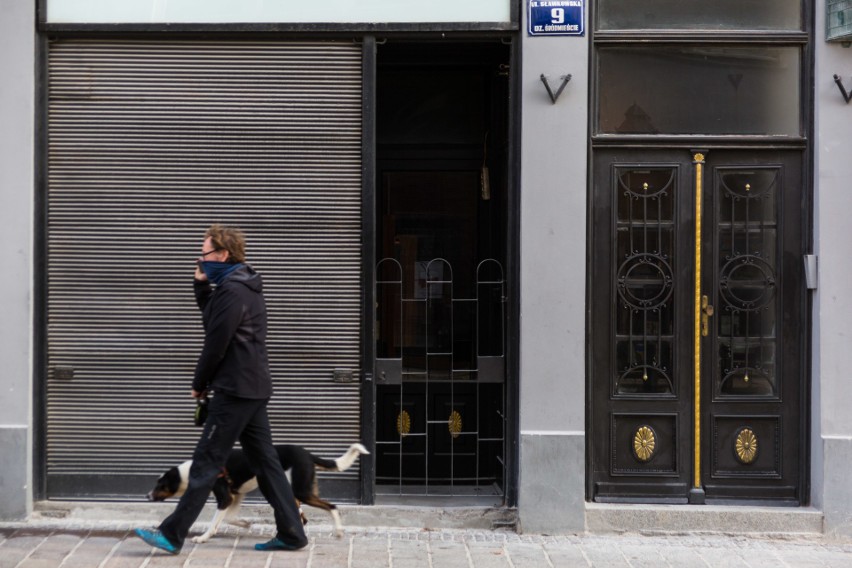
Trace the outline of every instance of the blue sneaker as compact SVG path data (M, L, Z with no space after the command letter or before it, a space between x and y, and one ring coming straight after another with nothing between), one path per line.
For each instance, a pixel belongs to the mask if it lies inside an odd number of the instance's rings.
M294 551L305 547L308 543L297 545L288 543L276 537L264 543L255 544L255 550L262 551L272 551L281 550Z
M181 549L173 545L159 530L149 530L137 528L134 532L139 537L148 544L153 547L157 548L174 555L179 553Z

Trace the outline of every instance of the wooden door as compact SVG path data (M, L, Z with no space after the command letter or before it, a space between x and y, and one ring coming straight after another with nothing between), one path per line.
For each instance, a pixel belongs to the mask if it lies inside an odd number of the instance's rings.
M803 398L804 292L802 264L801 156L797 152L749 150L697 152L682 150L608 150L596 152L592 206L590 354L591 433L590 494L596 501L702 502L706 500L756 500L800 502L804 447Z

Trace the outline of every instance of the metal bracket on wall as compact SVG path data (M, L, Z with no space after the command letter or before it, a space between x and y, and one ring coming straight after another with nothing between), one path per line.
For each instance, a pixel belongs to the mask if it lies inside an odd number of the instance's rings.
M560 77L562 82L555 95L549 83L547 76L541 73L540 78L545 87L547 92L551 99L553 104L555 104L557 100L572 77L571 73Z
M806 287L809 290L813 290L817 289L818 281L818 274L817 255L811 254L805 254L803 259L804 261L804 268Z
M852 100L852 93L848 93L844 86L840 77L836 74L833 76L834 80L841 92L844 99L847 104Z

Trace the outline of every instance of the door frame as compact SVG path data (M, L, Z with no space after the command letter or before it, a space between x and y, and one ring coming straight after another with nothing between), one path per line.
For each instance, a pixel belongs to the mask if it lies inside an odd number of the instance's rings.
M361 504L372 505L375 501L376 391L374 378L375 356L375 319L374 314L376 279L376 128L376 36L364 36L362 46L362 195L361 201L362 231L361 255L362 259L362 302L361 389L360 419L362 443L370 450L370 454L361 456L360 465Z

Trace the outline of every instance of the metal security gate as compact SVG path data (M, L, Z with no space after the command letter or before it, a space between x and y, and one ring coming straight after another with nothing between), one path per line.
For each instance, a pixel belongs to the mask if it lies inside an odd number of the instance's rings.
M58 40L49 45L49 111L48 124L46 472L48 498L141 495L163 469L189 457L199 431L192 423L194 404L189 395L191 377L202 340L200 316L192 294L192 275L204 229L213 222L240 225L248 235L248 260L264 277L270 329L270 359L276 391L269 409L276 441L300 443L324 456L336 456L359 437L358 382L361 323L361 46L348 42ZM357 469L322 482L329 497L358 498Z
M378 495L411 497L448 496L481 497L484 503L499 504L504 493L506 444L505 375L505 304L506 282L502 265L494 259L484 259L474 268L475 280L471 297L460 295L458 290L467 288L456 281L452 265L445 259L407 263L385 257L377 266L376 320L378 329L376 346L377 406L377 435L376 446Z
M509 323L514 292L512 219L516 212L512 170L514 162L509 70L513 55L503 41L464 41L443 43L388 40L376 49L375 249L376 253L374 318L375 434L375 493L377 503L502 505L513 502L513 418L517 401L513 349Z

